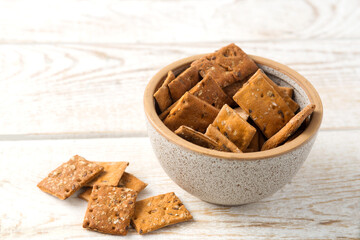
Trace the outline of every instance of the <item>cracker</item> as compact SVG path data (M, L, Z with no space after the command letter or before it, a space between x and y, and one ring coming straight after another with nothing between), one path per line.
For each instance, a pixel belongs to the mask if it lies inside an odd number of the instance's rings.
M250 115L251 118L264 134L267 138L271 137L285 125L294 115L293 111L288 106L283 99L270 83L264 78L265 74L258 70L241 89L237 92L233 98L238 105Z
M119 184L118 186L132 189L138 193L144 189L148 184L145 183L136 177L132 174L125 172L120 180Z
M211 59L214 59L216 63L225 68L229 71L231 71L236 81L241 81L258 70L258 67L252 59L239 47L232 43L218 50L217 52L213 53Z
M207 59L207 55L195 61L190 65L196 67L199 69L199 73L203 78L207 75L211 76L216 82L222 88L227 86L235 82L236 80L233 75L231 71L228 71L224 68L219 65L214 61Z
M88 161L84 158L77 155L74 155L68 162L64 163L53 171L37 185L41 190L52 195L57 197L63 200L69 197L79 189L87 183L96 177L102 172L104 168L100 166L95 163Z
M83 192L82 192L77 196L80 198L86 201L89 201L91 195L92 189L92 187L85 187Z
M279 86L280 92L278 93L282 96L286 94L287 95L291 98L293 97L294 89L290 87L285 87Z
M170 130L174 131L182 125L190 127L197 131L201 132L205 132L207 127L215 118L219 111L219 110L211 105L188 92L187 91L184 95L170 112L168 116L165 118L164 123Z
M219 86L213 79L210 75L206 75L203 79L192 88L189 92L201 99L207 102L213 106L219 109L225 104L231 105L234 102Z
M132 219L132 224L136 230L140 234L145 234L163 227L177 223L183 222L192 219L192 216L179 199L173 191L169 193L160 195L152 197L136 202L135 213Z
M130 224L130 220L133 216L134 212L137 193L130 189L104 185L100 186L96 184L93 188L85 215L83 226L85 228L103 233L119 235L126 235Z
M168 108L172 103L173 102L172 100L168 86L168 85L171 81L175 79L175 76L172 71L169 71L167 77L161 87L156 91L154 95L153 95L158 105L161 112L162 112Z
M138 193L144 189L144 188L148 185L136 177L132 174L125 172L124 172L118 184L118 187L127 188L131 189ZM86 187L84 191L81 193L80 193L78 197L84 200L88 201L90 199L91 191L92 193L92 188L90 187Z
M91 187L95 185L106 185L117 186L126 168L129 164L128 162L94 162L97 164L103 167L104 171L96 178L90 182L85 185L85 186L89 186Z
M241 153L242 151L232 142L220 132L217 128L210 124L207 129L205 135L213 139L224 149L224 151L230 152Z
M309 104L302 110L293 117L282 129L266 141L262 147L262 151L271 149L276 147L282 143L292 135L300 127L303 122L309 115L313 113L315 106L314 104Z
M199 77L198 68L196 67L189 67L172 81L168 84L169 92L170 90L171 97L174 102L181 98L185 92L189 90L196 85L199 81Z
M234 110L227 105L224 105L223 107L212 124L215 127L223 134L233 142L241 151L245 151L252 139L256 131L257 130L236 113L235 114Z
M224 104L232 105L236 104L219 86L213 79L214 78L209 75L207 75L191 89L189 91L190 93L207 102L213 106L220 109ZM171 109L178 103L176 102L173 104L160 114L159 117L162 120L164 120L166 116L170 113Z
M260 68L253 76L252 78L258 76L259 76L268 82L283 99L285 102L293 112L294 113L299 109L299 105L287 94L283 91L281 90L279 86L272 81Z
M193 129L183 125L182 124L175 132L177 135L186 140L199 146L205 147L206 148L213 149L221 151L224 151L225 149L215 141L211 138Z
M235 112L246 121L247 121L248 117L249 119L249 114L244 110L240 107L235 108L233 109L234 111Z

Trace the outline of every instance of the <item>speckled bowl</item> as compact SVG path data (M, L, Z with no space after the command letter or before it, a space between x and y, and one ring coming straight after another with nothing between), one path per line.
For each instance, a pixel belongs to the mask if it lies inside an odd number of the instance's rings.
M312 85L300 74L286 66L268 59L256 56L250 56L258 65L273 81L282 86L290 86L294 88L294 98L302 109L309 103L317 104L310 123L303 133L290 142L270 150L251 153L230 153L207 149L193 144L179 137L166 127L157 115L153 95L158 86L163 82L169 70L177 74L189 66L191 62L204 55L196 55L175 62L161 69L148 83L144 96L144 107L148 122L148 135L155 153L163 169L172 180L189 193L207 202L224 205L239 205L254 202L273 194L291 180L306 159L314 143L322 120L323 108L319 95Z

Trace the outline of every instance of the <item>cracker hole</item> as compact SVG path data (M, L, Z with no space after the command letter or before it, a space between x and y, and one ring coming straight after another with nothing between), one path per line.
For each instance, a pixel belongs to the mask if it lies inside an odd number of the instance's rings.
M115 230L115 226L112 226L112 230Z
M115 216L118 217L119 215L118 211L117 213L116 211Z
M71 191L69 189L65 189L65 190L67 193Z
M93 209L89 209L89 212L93 212Z
M81 182L81 179L78 179L75 181L80 182Z
M85 224L85 226L89 226L90 222L88 221L86 221Z

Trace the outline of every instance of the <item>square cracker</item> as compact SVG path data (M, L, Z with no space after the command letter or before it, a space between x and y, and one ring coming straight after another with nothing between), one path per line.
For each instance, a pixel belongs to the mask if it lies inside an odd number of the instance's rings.
M219 49L216 53L210 54L211 59L215 60L216 63L225 68L229 71L231 71L236 81L241 81L254 73L258 70L258 66L255 63L243 50L233 43Z
M314 104L309 104L302 110L297 114L279 131L265 142L261 149L262 151L267 150L274 148L278 146L291 136L293 134L294 134L308 116L314 112L315 106Z
M245 85L235 94L233 98L238 105L250 115L251 118L268 139L272 136L284 126L294 115L293 111L288 106L280 95L269 82L265 79L264 75L260 70L257 73L253 75Z
M168 85L171 81L175 79L175 76L172 71L169 71L167 76L161 87L153 94L155 95L153 95L158 105L161 112L162 112L168 108L172 103L173 102L172 100L168 86Z
M207 129L205 135L211 138L219 144L225 151L230 152L241 153L242 151L232 142L220 132L217 128L210 124Z
M220 87L213 79L210 75L206 75L203 79L194 86L189 92L201 99L207 102L213 106L219 109L225 104L232 105L234 102Z
M215 127L223 134L233 142L241 151L245 151L252 139L256 131L256 129L247 122L241 117L231 108L227 105L224 105L223 107L212 124Z
M152 197L136 202L135 213L132 219L132 224L136 230L140 234L144 234L158 229L169 225L190 220L192 216L179 199L173 191L169 193L160 195Z
M207 75L211 76L216 82L222 88L231 84L235 82L236 80L233 75L232 72L222 67L214 61L210 60L207 57L209 56L205 56L195 61L190 65L196 67L199 69L200 76L201 75L204 79L206 75Z
M132 189L138 193L144 189L148 184L143 182L132 174L125 172L120 180L119 185L119 187L123 187Z
M136 177L132 174L125 172L124 173L119 182L118 187L129 188L133 190L138 193L144 189L144 188L148 185ZM84 200L89 201L92 190L92 187L87 187L84 189L86 190L81 193L80 193L78 197L83 199Z
M83 222L83 227L87 229L109 234L120 235L126 235L129 227L130 221L134 213L135 205L137 194L136 192L130 189L103 185L104 186L95 185L93 188Z
M232 105L236 104L219 86L213 79L213 77L212 77L208 74L199 82L191 89L189 91L190 93L204 101L219 109L225 104ZM178 101L177 101L160 114L159 117L162 120L168 115L172 108L176 105Z
M63 200L69 197L79 189L97 176L103 171L103 167L92 162L88 161L84 158L77 155L74 155L68 162L64 163L53 171L37 185L41 190L59 198Z
M176 105L171 110L168 116L164 119L164 123L170 130L174 131L182 125L190 127L197 131L201 132L205 132L207 127L215 118L219 111L219 110L211 105L188 92L186 92Z
M293 112L294 113L299 109L299 105L287 94L275 83L260 69L251 77L254 78L259 77L267 81L275 90L283 99L285 102Z
M170 90L171 97L174 102L181 98L185 93L185 92L189 90L199 82L199 77L198 68L196 67L189 67L172 81L168 84L169 92Z
M227 149L221 145L219 144L213 139L202 133L198 132L193 129L183 125L182 124L175 132L177 135L186 140L199 146L205 147L206 148L213 149L221 151L227 151Z
M118 186L118 184L126 168L129 164L128 162L94 162L97 164L103 167L104 171L96 178L90 182L85 185L85 186L89 186L91 187L95 185L105 185Z

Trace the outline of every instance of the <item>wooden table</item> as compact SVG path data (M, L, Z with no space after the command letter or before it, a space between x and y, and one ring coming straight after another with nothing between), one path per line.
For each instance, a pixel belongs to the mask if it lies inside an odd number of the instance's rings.
M194 216L194 221L168 227L141 237L132 229L126 238L133 239L272 239L284 238L297 239L360 239L360 1L214 1L79 1L0 1L0 197L0 239L112 239L119 238L84 230L81 225L87 204L76 197L61 201L40 191L35 185L50 171L76 153L95 161L130 161L128 170L150 185L140 194L139 199L171 191L176 192ZM236 207L223 207L203 202L184 191L171 181L161 168L153 153L147 136L142 103L143 91L149 79L161 68L171 62L195 54L210 52L233 41L247 52L269 58L288 65L304 75L319 90L324 106L324 120L317 140L309 157L293 180L277 193L257 203Z

